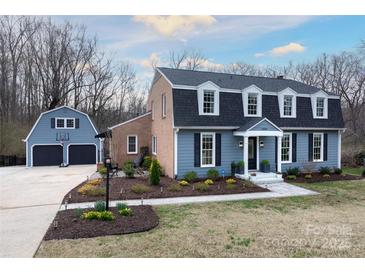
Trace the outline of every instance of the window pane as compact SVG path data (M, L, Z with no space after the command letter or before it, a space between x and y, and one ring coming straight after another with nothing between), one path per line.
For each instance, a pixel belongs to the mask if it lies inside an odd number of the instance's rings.
M204 92L203 105L203 113L214 113L214 91L205 90Z
M257 114L257 94L248 94L248 114L255 115Z
M321 134L314 134L313 137L313 159L316 160L321 160L321 147L322 143Z
M287 116L291 116L292 114L292 109L293 97L291 96L284 96L284 115Z
M60 128L64 128L64 119L57 119L57 127Z
M317 116L322 117L324 116L324 98L317 98L316 107L316 114Z
M74 126L74 119L67 119L66 122L67 128L73 128Z
M136 137L134 136L129 136L128 139L129 139L128 146L128 151L131 152L136 152Z
M281 158L282 160L283 161L290 161L290 134L284 134L282 138Z
M213 135L211 134L203 134L202 137L202 164L205 165L209 165L213 164Z

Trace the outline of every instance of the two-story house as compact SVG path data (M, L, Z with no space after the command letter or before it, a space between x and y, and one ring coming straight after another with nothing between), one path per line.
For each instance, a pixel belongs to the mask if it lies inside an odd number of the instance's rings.
M113 159L121 164L128 159L133 159L141 146L149 146L151 154L157 157L168 176L181 178L186 172L194 170L201 176L205 176L208 169L213 167L230 175L231 161L244 161L244 176L259 169L260 162L265 159L270 162L271 172L282 172L291 167L309 167L317 169L323 166L334 167L341 167L341 137L344 127L339 96L293 80L278 78L257 77L231 74L164 68L157 67L148 98L148 113L110 128L113 136L111 148Z

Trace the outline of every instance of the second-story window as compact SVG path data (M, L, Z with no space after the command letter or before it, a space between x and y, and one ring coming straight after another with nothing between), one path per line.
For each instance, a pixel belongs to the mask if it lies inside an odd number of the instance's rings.
M289 95L284 95L284 116L292 116L293 106L293 96Z
M162 96L162 118L165 118L166 116L166 96L164 93Z
M257 115L257 113L258 95L254 93L249 93L248 96L248 111L248 115Z
M214 103L215 105L214 96L215 92L211 90L204 90L203 99L203 113L209 113L213 114L214 112Z
M75 127L75 118L56 118L56 123L55 121L56 127L56 129L74 129Z
M316 100L316 116L319 117L323 117L324 115L324 104L325 98L319 97Z

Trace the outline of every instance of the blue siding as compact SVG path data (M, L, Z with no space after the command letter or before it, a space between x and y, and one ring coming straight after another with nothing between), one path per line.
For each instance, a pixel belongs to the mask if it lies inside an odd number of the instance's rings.
M180 130L178 134L178 177L181 178L186 172L194 170L202 177L206 176L206 173L209 168L204 168L194 167L194 133L199 131ZM219 169L224 168L226 174L230 174L230 165L231 161L238 161L243 159L243 149L239 147L239 141L242 141L242 137L237 137L233 136L232 131L215 131L222 134L222 166L216 168ZM294 163L286 164L282 164L282 170L284 173L288 167L299 167L301 170L307 162L308 164L308 134L314 131L290 131L297 134L297 161ZM323 166L333 167L337 167L338 145L338 131L315 131L329 134L328 135L328 161L311 163L315 170ZM269 160L271 171L276 171L275 152L275 137L259 137L259 141L263 141L264 147L259 147L259 162L265 159Z
M194 133L201 131L180 130L178 134L178 160L178 177L181 178L186 172L193 171L197 172L198 176L205 177L206 173L209 168L204 168L194 167ZM242 137L234 137L232 131L214 131L217 133L221 133L221 166L216 168L220 170L223 168L225 170L225 174L230 175L230 165L232 161L237 161L242 160L243 156L243 149L239 147L239 141L242 141Z
M67 148L68 144L95 144L97 148L98 156L100 149L100 144L99 139L93 137L96 135L92 125L86 115L73 110L69 108L61 108L54 111L47 113L43 114L41 118L32 133L29 137L27 144L27 162L29 167L31 165L31 161L32 145L41 144L59 144L60 142L56 140L57 133L69 133L69 141L65 141L64 144L63 154L64 162L67 162ZM71 129L61 129L51 128L51 118L57 118L55 117L64 118L79 118L79 128Z
M271 124L265 120L265 121L260 122L260 123L251 129L250 131L278 131L278 129Z

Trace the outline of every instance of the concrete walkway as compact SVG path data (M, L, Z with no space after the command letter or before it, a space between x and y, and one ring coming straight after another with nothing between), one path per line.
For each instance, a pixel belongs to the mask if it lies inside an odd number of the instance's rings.
M298 196L317 195L319 193L306 189L289 184L284 182L285 183L260 184L260 186L267 188L271 191L269 192L248 193L238 194L216 195L194 196L186 197L164 198L145 199L142 204L149 205L159 205L180 204L197 203L212 202L229 201L244 200L261 199L276 198ZM92 202L88 202L84 203L75 203L67 205L67 209L82 208L92 208L95 204ZM117 202L122 202L131 205L140 205L143 202L139 199L137 200L131 200L111 201L109 206L115 206ZM60 210L64 210L66 205L62 205Z
M27 168L23 166L5 167L0 167L0 257L32 257L37 249L45 233L57 212L64 196L68 191L82 182L95 171L96 165L83 165L81 166L70 166L66 168L52 167L39 167Z

